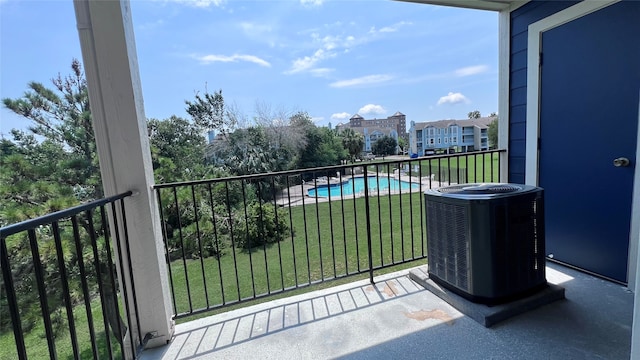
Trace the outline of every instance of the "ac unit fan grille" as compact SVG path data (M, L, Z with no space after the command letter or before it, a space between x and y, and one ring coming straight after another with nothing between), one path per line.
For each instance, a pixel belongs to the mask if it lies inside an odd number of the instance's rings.
M513 185L507 184L465 184L461 185L454 185L441 188L436 190L441 193L452 194L459 194L457 195L466 194L470 195L477 194L475 195L484 194L498 194L515 192L521 190L521 188Z

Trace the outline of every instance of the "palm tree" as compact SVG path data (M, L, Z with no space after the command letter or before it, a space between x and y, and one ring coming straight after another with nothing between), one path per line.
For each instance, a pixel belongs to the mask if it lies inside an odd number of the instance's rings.
M356 155L357 155L361 152L364 145L364 139L362 134L355 132L352 128L347 128L340 132L340 136L342 137L342 144L349 154L352 163L354 163Z

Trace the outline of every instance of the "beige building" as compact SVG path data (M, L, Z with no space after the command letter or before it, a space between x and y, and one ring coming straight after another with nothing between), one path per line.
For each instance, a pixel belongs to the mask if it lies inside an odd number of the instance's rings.
M365 119L357 113L350 118L349 123L343 124L341 123L336 126L336 130L340 131L346 128L350 128L364 136L364 143L363 152L370 152L375 141L384 136L389 136L393 138L397 141L401 138L407 140L406 125L406 115L400 112L396 112L395 114L386 118L378 119Z

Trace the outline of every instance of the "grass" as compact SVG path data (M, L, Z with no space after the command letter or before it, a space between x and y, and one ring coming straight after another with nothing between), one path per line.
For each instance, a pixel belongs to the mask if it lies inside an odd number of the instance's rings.
M44 321L40 321L29 331L24 333L24 339L26 346L26 351L28 359L46 359L50 358L44 325ZM79 304L73 309L79 353L79 358L84 359L93 358L93 354L86 310L84 304ZM94 299L91 303L91 309L96 337L96 347L100 358L105 359L109 358L108 354L106 337L101 307L99 299ZM66 318L66 312L64 312L64 322L56 334L55 343L56 355L58 359L74 359L71 339ZM12 329L4 329L0 336L0 360L18 359L14 335ZM115 341L114 336L110 336L113 358L121 358L120 345Z
M287 222L292 223L293 235L284 241L247 252L230 249L219 261L215 258L180 260L171 263L171 277L174 288L176 314L188 313L194 310L219 307L238 301L253 298L262 294L278 293L284 289L312 284L319 281L357 274L369 270L369 251L367 242L366 219L371 219L370 228L372 245L371 254L374 270L426 256L426 234L422 192L408 194L371 196L369 200L369 213L367 217L364 198L349 200L317 203L312 199L306 199L305 205L286 208ZM499 153L491 155L474 154L451 158L423 158L410 163L411 176L426 176L438 169L443 172L453 168L469 182L481 182L499 179ZM374 172L379 165L369 164L367 169ZM418 172L413 171L416 164L420 164L421 168ZM399 270L398 266L385 271ZM344 283L356 279L349 277ZM306 288L298 292L310 291ZM383 166L381 170L386 171L387 167Z
M175 308L178 314L211 307L216 310L180 319L181 322L223 311L349 282L368 277L369 257L366 220L370 218L371 254L372 264L377 274L418 265L410 259L423 259L426 254L426 234L422 192L397 195L382 195L369 197L369 214L366 213L366 198L318 203L308 197L305 205L281 209L294 230L286 240L250 251L227 249L227 254L218 259L211 257L202 259L176 260L171 263L171 279L173 283ZM454 158L421 158L411 162L409 175L416 176L445 173L450 169L469 182L480 182L498 179L498 154L484 156L475 154ZM28 358L49 358L43 322L39 321L25 336ZM92 353L85 307L81 304L73 308L81 358L92 358ZM91 304L101 358L107 358L105 330L99 299L94 299ZM65 312L62 329L55 338L58 359L73 359L70 336L68 332ZM13 334L10 329L0 329L0 360L17 358ZM276 294L265 298L250 300L259 294ZM112 340L112 347L118 356L120 347ZM239 304L225 306L239 300L248 300ZM339 278L327 284L318 281ZM300 288L282 293L283 288ZM368 165L368 170L375 171L376 165ZM421 171L413 169L418 163ZM4 300L1 306L7 306Z
M437 181L439 175L448 170L446 169L452 169L452 181L455 179L467 180L462 182L489 182L493 179L499 182L499 154L472 154L457 157L437 158L430 159L428 158L419 160L423 176L434 174ZM417 176L415 172L411 174ZM443 180L448 180L448 178L443 178Z
M173 282L176 308L178 314L201 308L216 306L263 294L281 291L286 288L306 285L323 280L355 274L369 269L369 252L367 239L365 198L339 202L312 203L285 209L284 213L293 222L293 235L284 241L248 251L230 251L219 260L212 258L173 261L171 265L171 278ZM370 227L372 245L371 254L373 267L378 268L411 259L422 258L426 252L426 240L423 235L424 224L420 192L402 195L371 197L369 217L372 221Z
M407 166L409 170L407 174L412 176L421 177L429 177L432 173L436 181L457 183L472 182L489 182L493 179L499 182L499 153L485 154L467 153L469 154L460 154L454 157L423 157L402 163L402 167ZM383 164L381 160L377 160L367 164L367 171L374 173L378 170L384 172L389 171L393 172L399 164L395 163ZM420 166L417 172L415 166Z

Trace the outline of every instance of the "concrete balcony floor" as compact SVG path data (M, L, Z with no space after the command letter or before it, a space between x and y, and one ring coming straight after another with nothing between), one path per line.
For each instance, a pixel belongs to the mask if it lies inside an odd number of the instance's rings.
M344 359L628 359L630 354L633 296L625 287L555 264L547 264L547 281L565 287L566 298L486 328L461 313L408 278L408 270L376 277L376 286L361 281L281 299L177 325L174 338L166 347L144 350L141 359L283 359L289 360L337 358Z

